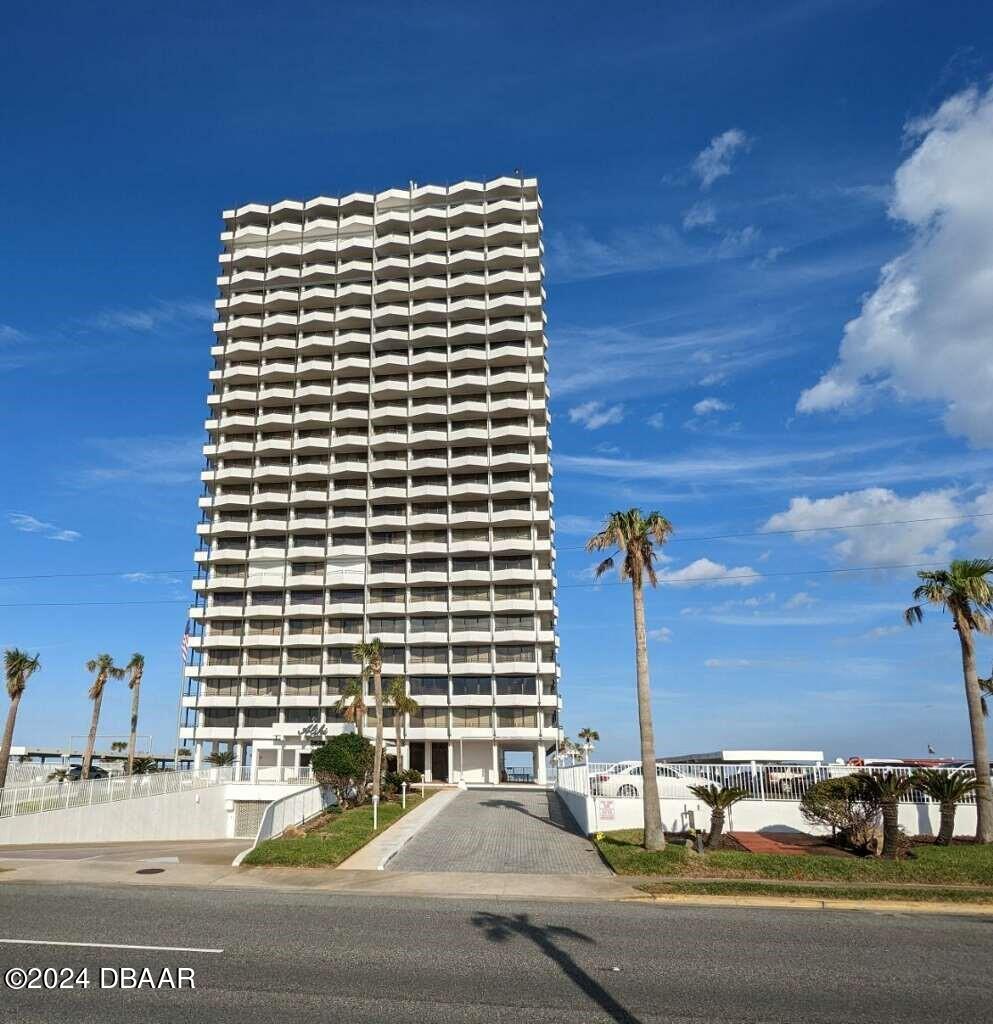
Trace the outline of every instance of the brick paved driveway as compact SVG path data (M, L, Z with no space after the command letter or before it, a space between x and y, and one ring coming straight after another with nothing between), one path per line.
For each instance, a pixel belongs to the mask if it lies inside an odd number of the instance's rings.
M554 874L610 874L592 845L579 831L556 793L539 790L493 789L464 791L436 818L424 827L387 865L387 870L419 872L486 872Z

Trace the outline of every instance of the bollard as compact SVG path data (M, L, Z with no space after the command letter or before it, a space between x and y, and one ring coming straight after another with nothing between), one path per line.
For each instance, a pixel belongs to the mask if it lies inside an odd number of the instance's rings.
M406 805L406 799L407 783L403 782L401 785L401 797L402 809L405 809Z
M372 798L373 824L373 829L374 831L378 830L378 813L379 797L374 795Z

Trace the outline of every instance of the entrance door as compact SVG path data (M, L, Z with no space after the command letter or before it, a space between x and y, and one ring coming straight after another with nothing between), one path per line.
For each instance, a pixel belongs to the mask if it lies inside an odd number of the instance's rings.
M410 765L411 769L418 770L423 776L425 769L425 744L422 742L410 742Z
M432 765L432 780L438 782L448 782L448 744L436 742L432 744L432 753L431 757Z

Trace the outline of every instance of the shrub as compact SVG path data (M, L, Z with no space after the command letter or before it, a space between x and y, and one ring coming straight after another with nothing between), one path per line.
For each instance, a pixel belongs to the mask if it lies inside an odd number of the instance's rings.
M864 776L851 775L823 780L808 788L801 800L801 812L806 820L814 825L831 827L843 843L860 852L866 852L875 838L881 811L881 805L877 794L866 782Z
M315 777L320 784L329 786L333 789L340 807L363 803L372 774L374 755L374 747L368 740L354 733L345 733L331 738L322 746L314 751L311 758L311 766Z
M421 773L415 769L407 769L400 772L387 772L384 778L385 787L388 791L394 793L399 791L402 784L406 782L409 787L421 781L422 777Z

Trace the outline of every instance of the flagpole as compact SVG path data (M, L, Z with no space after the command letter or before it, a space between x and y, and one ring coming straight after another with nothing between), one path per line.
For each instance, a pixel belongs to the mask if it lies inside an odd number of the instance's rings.
M174 770L179 771L180 730L182 721L183 703L185 692L185 669L188 657L188 646L191 621L188 617L184 630L183 638L180 645L181 661L181 684L177 712L177 722L175 735L176 743L174 749Z

